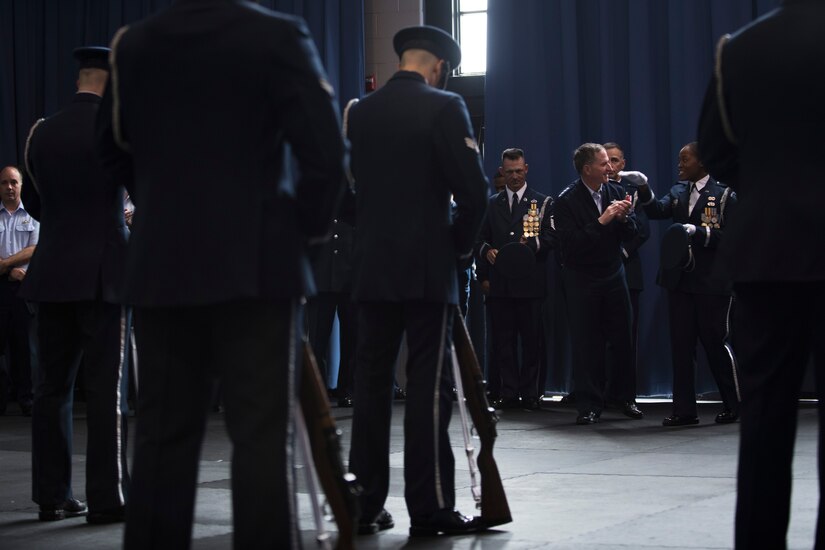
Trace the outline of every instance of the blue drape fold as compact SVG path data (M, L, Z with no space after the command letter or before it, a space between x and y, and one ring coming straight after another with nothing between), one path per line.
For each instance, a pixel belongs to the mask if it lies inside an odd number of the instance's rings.
M75 47L86 45L108 45L114 32L121 26L144 18L171 4L171 0L2 0L0 6L0 165L21 164L28 130L37 118L53 114L68 103L74 93L77 67L71 53ZM364 0L326 0L322 2L295 0L260 0L260 5L304 17L315 41L330 80L342 105L350 98L362 95L364 76Z

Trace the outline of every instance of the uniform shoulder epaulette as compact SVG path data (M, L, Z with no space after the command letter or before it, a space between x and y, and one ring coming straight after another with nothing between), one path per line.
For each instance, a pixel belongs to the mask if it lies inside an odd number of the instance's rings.
M539 214L539 220L543 220L545 215L545 213L548 203L551 204L553 203L552 199L550 195L543 195L544 197L541 206ZM552 219L551 222L552 224Z
M360 98L351 98L347 103L343 111L342 122L342 131L344 138L348 137L348 129L349 113L352 107L354 107L360 100Z
M725 216L725 210L730 196L733 195L735 199L735 194L732 189L724 185L724 190L722 195L720 199L720 209L719 224L722 224Z
M26 171L35 189L39 192L39 188L30 163L30 148L32 139L37 128L46 121L46 118L40 118L34 123L29 132L24 147L24 163Z
M558 198L562 198L564 196L568 193L575 187L576 183L572 183L574 184L571 184L559 193Z

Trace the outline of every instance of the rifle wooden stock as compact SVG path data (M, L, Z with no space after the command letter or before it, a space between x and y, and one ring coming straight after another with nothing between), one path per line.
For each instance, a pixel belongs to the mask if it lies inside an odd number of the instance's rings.
M456 305L453 326L453 338L467 406L480 441L477 464L481 479L481 518L488 527L512 522L512 518L498 469L493 454L493 447L497 436L496 425L498 418L487 400L486 390L481 369L460 310Z
M300 402L306 424L316 472L338 527L338 537L336 546L337 550L350 550L354 548L355 523L358 517L358 502L357 497L361 490L353 474L346 472L341 456L340 433L331 414L326 391L326 385L322 382L315 358L309 343L305 341L303 347L303 365L300 392Z

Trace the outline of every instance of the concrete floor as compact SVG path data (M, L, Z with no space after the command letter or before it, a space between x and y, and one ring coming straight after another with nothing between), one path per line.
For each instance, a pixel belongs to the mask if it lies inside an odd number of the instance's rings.
M701 425L679 428L663 428L660 421L669 411L669 403L640 403L646 419L634 422L613 411L606 411L597 426L574 426L574 407L546 401L541 411L507 410L501 416L495 454L515 521L496 530L476 536L407 539L409 524L403 499L402 438L403 402L395 403L391 464L393 468L388 509L394 515L397 526L376 536L357 538L358 549L420 548L425 549L545 549L564 550L619 549L723 549L732 547L738 424L721 426L712 423L720 404L700 404ZM119 548L123 525L89 526L81 518L43 524L36 520L37 507L30 501L30 419L18 415L12 403L6 416L0 417L0 549L100 549ZM231 549L231 521L229 479L230 451L220 413L211 415L202 458L193 541L193 549ZM792 517L788 537L789 548L811 548L818 503L816 455L817 425L815 405L800 404L800 422L795 457ZM75 416L74 495L84 497L85 419L80 405ZM473 511L466 461L460 449L455 447L458 508L466 514ZM301 469L299 500L304 549L316 548L313 518ZM351 409L332 409L344 434L345 454L349 444ZM457 410L453 421L452 440L454 445L462 443Z

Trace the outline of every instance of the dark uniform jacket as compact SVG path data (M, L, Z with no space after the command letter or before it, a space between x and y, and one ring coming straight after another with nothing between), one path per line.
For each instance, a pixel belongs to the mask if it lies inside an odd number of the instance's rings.
M128 232L124 220L124 189L113 183L100 164L95 145L95 121L101 98L93 93L78 93L67 108L49 118L36 123L30 134L25 160L32 182L38 189L41 205L41 228L40 239L22 286L21 295L30 300L40 302L61 302L90 300L101 298L110 303L117 303L122 282Z
M546 296L546 269L549 252L555 246L552 225L553 199L534 190L528 185L518 204L514 216L511 212L506 188L490 198L487 215L483 224L476 249L480 278L490 280L490 297L535 298ZM535 199L540 215L543 211L538 237L528 238L525 244L535 254L535 262L520 278L508 278L501 273L496 264L490 264L485 257L490 248L499 250L509 243L518 242L523 234L523 216L529 212L530 204Z
M335 218L333 222L331 236L329 240L310 252L311 262L317 291L334 293L351 292L352 288L353 252L355 233L354 227L342 219Z
M356 220L354 296L357 301L419 301L456 304L458 299L456 260L470 254L485 210L487 182L482 170L466 107L460 96L428 86L420 74L400 70L380 89L353 106L349 112L348 133L352 146L352 171L355 178ZM454 213L451 205L451 194L455 202ZM401 164L397 159L410 159Z
M691 214L688 213L689 205L690 182L681 182L672 187L667 195L644 206L645 211L650 219L662 220L671 219L676 223L696 225L696 231L691 239L691 247L694 258L695 266L691 269L660 270L656 281L662 286L671 290L703 294L730 294L732 285L730 279L720 276L714 268L718 249L728 218L735 209L737 195L728 188L709 177ZM643 202L650 200L650 195L641 198Z
M636 238L638 234L638 229L635 214L631 213L625 222L615 221L603 226L598 220L600 215L588 187L579 179L560 193L555 204L554 222L561 252L562 264L565 269L584 273L596 278L607 278L617 273L623 264L622 246ZM616 182L609 182L602 185L602 207L607 208L613 200L624 200L626 191Z
M128 257L125 300L140 307L206 304L245 299L284 299L314 291L306 249L308 240L325 238L343 188L343 142L332 93L305 25L299 19L272 13L252 3L217 0L180 0L157 16L131 26L114 36L112 76L104 100L105 115L99 127L101 151L108 167L124 181L136 206ZM284 174L285 143L294 144L300 176L297 184Z
M825 148L825 134L821 125L825 117L825 79L803 77L825 60L825 40L821 29L825 16L825 3L818 0L784 0L781 7L736 33L722 49L719 64L723 78L721 82L714 76L709 84L699 126L699 149L703 164L711 174L733 187L738 195L736 214L727 223L719 257L726 268L726 274L736 281L825 281L825 231L822 226L822 207L825 202L825 187L822 183L822 152ZM731 142L724 131L718 94L721 89L735 143ZM770 59L770 78L765 78L764 59Z

